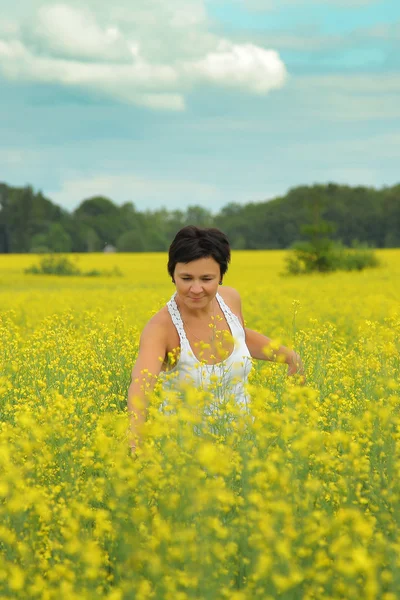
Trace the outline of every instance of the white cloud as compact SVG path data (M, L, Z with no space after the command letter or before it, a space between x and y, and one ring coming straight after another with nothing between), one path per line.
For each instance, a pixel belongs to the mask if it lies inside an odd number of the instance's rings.
M315 164L322 163L326 170L326 165L330 165L335 173L349 169L368 170L379 172L382 166L382 161L389 161L396 162L400 160L400 133L381 133L373 135L361 135L350 140L344 139L338 140L326 139L328 140L309 141L305 151L304 146L301 142L293 141L286 151L286 156L294 159L299 156L300 151L307 161L309 156L313 156Z
M269 32L263 36L263 41L274 47L281 49L283 48L302 51L320 51L329 50L337 52L344 52L349 49L359 46L368 51L371 47L371 40L390 41L400 41L400 22L395 24L379 24L373 27L364 28L364 27L357 28L348 32L339 34L323 34L316 30L299 33L293 33L285 31Z
M68 86L76 86L103 94L122 101L157 109L161 108L175 110L181 110L184 106L184 101L181 95L174 92L168 94L168 89L176 87L177 75L173 68L166 65L151 65L138 58L131 64L93 63L47 57L35 56L19 41L8 42L0 42L0 70L10 79L49 83L53 82Z
M294 33L283 31L273 32L269 32L264 35L265 41L270 45L278 48L298 51L301 53L312 51L335 49L339 47L343 47L344 41L344 35L320 35L314 32L311 36L308 32L303 34L299 33Z
M14 21L0 16L0 37L3 38L13 37L17 35L19 35L19 27L18 23Z
M291 78L291 84L286 91L291 108L291 119L303 119L305 114L315 124L323 122L329 131L334 125L345 124L349 126L359 123L383 123L393 119L400 120L400 80L396 75L386 74L376 74L366 75L348 74L350 75L300 76Z
M84 8L78 11L67 5L60 4L41 7L38 12L37 21L30 35L36 42L41 42L44 48L49 52L60 53L63 57L67 57L111 60L116 59L128 60L132 57L129 47L118 28L111 26L103 29L98 24L91 13Z
M122 101L158 109L181 110L185 107L184 94L191 89L203 83L237 89L250 93L264 94L285 84L286 72L285 66L277 53L249 43L236 44L207 32L204 5L196 0L189 0L186 5L180 5L180 0L175 0L181 10L173 6L164 11L166 18L161 32L159 20L146 9L132 7L130 12L137 16L137 22L131 29L125 24L109 22L100 24L88 8L78 9L70 5L48 5L41 7L32 24L23 24L21 36L0 36L0 73L11 79L75 86ZM150 35L152 22L156 30ZM151 4L156 5L158 0L152 0Z
M323 5L330 4L340 6L347 8L360 7L379 3L383 0L309 0L314 4L318 4ZM293 4L296 0L288 0Z
M300 0L235 0L249 10L259 12L264 12L275 11L283 6L298 5ZM307 5L330 5L347 8L356 8L378 3L382 0L308 0Z
M0 148L0 162L3 166L3 168L6 167L23 166L24 161L27 157L27 152L21 149L9 148ZM29 158L32 158L32 152L31 155Z
M381 23L374 26L370 28L364 29L364 35L369 38L385 40L400 41L400 21L390 23Z
M56 203L70 210L75 209L83 199L98 195L106 196L119 204L131 201L142 210L158 208L163 205L169 209L186 208L190 197L190 204L200 204L205 207L211 209L222 205L225 200L222 190L213 185L201 182L187 180L147 178L129 174L102 175L96 174L88 177L78 176L65 177L60 190L46 190L46 194Z
M188 65L188 70L192 69L192 73L203 77L207 80L228 87L241 87L249 89L256 93L263 94L274 88L278 88L283 85L286 77L286 71L277 53L272 50L268 51L251 44L235 45L225 40L221 40L216 50L197 62Z
M377 99L381 93L387 96L392 93L395 94L400 94L400 79L397 74L384 73L380 74L351 74L347 75L343 74L333 75L308 75L291 79L304 91L317 88L323 89L330 93L334 90L353 95L361 101L363 95L375 94Z

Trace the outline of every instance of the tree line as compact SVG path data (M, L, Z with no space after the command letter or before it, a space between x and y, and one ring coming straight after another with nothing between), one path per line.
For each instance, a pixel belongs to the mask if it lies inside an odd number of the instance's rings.
M72 213L58 206L40 192L35 192L31 186L15 187L0 182L0 253L59 252L98 252L110 245L123 252L166 251L176 232L187 224L208 227L217 227L226 233L234 249L284 249L303 239L303 225L315 223L321 218L333 224L332 239L349 246L355 241L379 248L400 246L400 184L379 190L364 186L353 187L331 183L294 187L284 196L267 201L243 204L229 203L216 214L200 206L191 206L183 210L162 209L139 211L131 201L118 206L109 198L98 196L85 199Z

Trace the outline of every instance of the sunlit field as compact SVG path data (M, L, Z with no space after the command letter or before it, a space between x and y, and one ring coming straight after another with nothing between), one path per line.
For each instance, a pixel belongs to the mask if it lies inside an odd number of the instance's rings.
M120 268L123 277L63 277L24 275L24 268L38 261L34 255L0 256L0 598L144 600L231 600L320 599L395 600L400 597L400 363L400 250L379 251L382 267L371 271L282 278L285 252L235 252L224 284L236 287L241 293L247 325L300 352L306 369L307 385L301 388L287 378L285 365L256 361L251 377L251 413L243 413L230 401L222 402L219 409L207 415L208 394L194 390L164 398L157 390L151 401L144 438L135 460L128 451L126 396L142 326L170 297L175 289L167 274L165 254L80 255L76 258L82 270Z

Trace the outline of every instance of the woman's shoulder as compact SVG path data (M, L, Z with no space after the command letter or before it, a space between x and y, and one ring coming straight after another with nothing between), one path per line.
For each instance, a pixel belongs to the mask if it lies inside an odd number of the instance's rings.
M219 294L230 309L239 319L242 324L244 323L242 314L241 299L239 292L235 288L227 286L221 286L219 289Z
M228 286L220 286L219 291L220 296L222 297L227 304L232 303L240 308L241 306L241 298L239 293L235 288Z
M163 327L168 325L170 321L168 309L166 305L165 305L156 313L149 319L146 326L149 325L155 327L159 327L159 326Z
M169 315L167 306L163 306L161 309L150 318L144 327L142 332L142 336L151 335L157 334L162 336L169 333L171 322Z

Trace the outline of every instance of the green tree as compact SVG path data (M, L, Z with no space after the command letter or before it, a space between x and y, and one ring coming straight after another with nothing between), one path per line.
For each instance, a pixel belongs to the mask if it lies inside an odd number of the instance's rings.
M212 227L214 224L214 220L212 215L210 211L203 207L196 205L187 207L184 218L185 225L194 225L198 227Z
M97 252L101 250L102 248L102 243L95 229L88 227L87 227L85 235L86 245L86 251L89 252Z
M9 218L9 197L8 186L0 182L0 253L8 253L10 250L10 241Z
M47 253L51 252L51 251L48 245L48 238L47 234L38 233L32 236L31 241L31 245L30 252L38 254L39 253Z
M383 210L382 208L384 227L384 234L383 247L400 247L400 184L391 188L387 188L383 190Z
M126 213L126 209L122 210L109 199L101 196L97 196L84 200L74 212L75 218L88 229L95 232L98 243L93 244L94 237L90 233L91 238L91 242L87 247L102 249L107 244L111 244L115 245L118 238L124 231L127 227L122 216Z
M349 246L355 241L379 247L395 247L400 245L400 185L378 190L362 186L354 187L329 183L325 185L301 186L290 189L286 195L266 201L241 204L230 202L215 215L202 206L192 206L184 210L169 211L165 208L151 211L138 211L130 201L118 207L109 197L97 196L84 200L76 210L71 213L55 205L40 192L36 192L29 186L19 188L0 183L0 252L27 252L35 248L62 251L69 249L74 252L101 251L107 243L126 249L156 251L166 251L177 231L186 224L218 227L228 235L233 249L289 248L296 241L309 242L308 231L302 227L310 223L316 225L315 214L322 221L327 221L335 224L335 230L329 235L333 240Z
M143 236L141 232L136 229L130 230L123 233L118 237L116 248L121 252L141 252L146 251L146 241Z
M70 252L72 248L72 241L70 236L65 230L63 226L59 223L52 223L49 229L48 236L47 236L49 248L54 252Z

